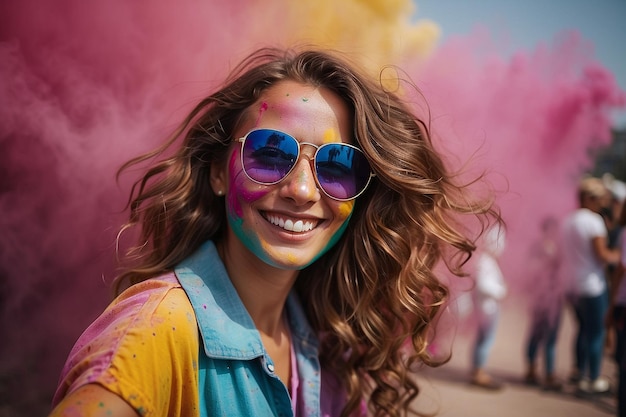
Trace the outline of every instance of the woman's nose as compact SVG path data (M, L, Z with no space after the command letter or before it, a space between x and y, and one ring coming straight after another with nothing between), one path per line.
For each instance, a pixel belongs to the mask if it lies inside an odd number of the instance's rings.
M318 201L321 197L321 193L317 186L313 170L313 165L311 160L304 155L300 157L292 171L281 183L280 196L291 199L299 205Z

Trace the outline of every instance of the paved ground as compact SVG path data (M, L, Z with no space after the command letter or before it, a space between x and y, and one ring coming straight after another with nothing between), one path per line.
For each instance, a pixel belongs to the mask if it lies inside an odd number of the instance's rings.
M438 417L554 417L558 416L577 417L603 417L616 415L616 403L614 395L606 395L593 398L577 396L573 385L565 385L563 392L549 392L536 387L529 387L522 382L525 366L523 356L523 345L528 323L522 306L510 302L504 305L497 336L487 368L489 372L505 383L505 388L498 392L488 392L468 384L468 375L471 339L468 334L458 334L454 343L452 360L443 367L424 371L420 379L422 390L416 403L423 411L434 411L439 407ZM557 356L556 363L558 375L565 380L571 370L573 336L574 338L573 318L569 310L564 316L557 346ZM603 375L616 382L615 366L608 354L603 363Z

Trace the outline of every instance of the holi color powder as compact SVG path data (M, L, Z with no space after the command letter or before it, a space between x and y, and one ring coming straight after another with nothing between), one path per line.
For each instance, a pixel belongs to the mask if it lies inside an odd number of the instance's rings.
M608 143L610 130L606 111L624 100L608 70L593 61L593 47L573 33L531 50L504 57L490 46L493 34L481 33L451 40L437 47L439 30L435 22L414 20L412 2L310 0L291 2L285 0L210 2L188 0L172 3L113 1L103 2L25 0L0 3L0 233L0 329L5 336L0 347L0 388L18 415L44 415L59 373L73 342L109 301L109 284L115 273L115 236L125 216L122 212L134 173L124 175L119 185L115 183L115 172L123 162L163 140L193 104L217 86L237 62L260 45L320 44L344 50L376 75L384 64L399 64L420 87L430 105L431 127L438 147L454 152L449 164L455 167L472 158L474 173L488 168L497 189L509 189L499 200L510 227L505 269L513 281L522 279L515 274L517 249L525 246L540 217L548 213L559 216L574 205L573 184L591 162L586 150ZM415 97L416 108L427 110Z

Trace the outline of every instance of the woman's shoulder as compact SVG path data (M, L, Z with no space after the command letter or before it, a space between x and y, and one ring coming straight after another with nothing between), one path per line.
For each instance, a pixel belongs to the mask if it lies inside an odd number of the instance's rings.
M133 285L117 297L107 308L82 334L72 349L62 373L62 382L57 397L88 383L99 383L115 393L129 388L138 395L144 394L151 389L141 382L160 377L159 373L167 375L176 367L186 363L191 364L199 349L198 331L194 313L188 299L172 273Z
M176 279L175 275L171 273L133 285L120 294L104 311L83 333L72 350L71 355L75 355L86 348L88 352L107 351L106 357L115 356L119 350L138 342L141 346L152 345L150 336L159 333L161 337L154 340L161 340L165 337L174 337L171 331L179 331L178 337L183 332L188 334L184 336L195 336L197 332L197 326L193 309L184 291Z
M140 304L156 296L156 297L168 295L169 292L181 288L181 286L173 272L169 272L164 274L145 280L130 286L120 293L111 304L111 307L124 302L130 302L134 304Z
M99 331L112 326L117 329L145 326L150 327L155 324L165 321L177 321L183 319L195 325L195 320L192 307L183 289L173 273L169 273L133 285L117 296L94 323L90 327L97 327Z

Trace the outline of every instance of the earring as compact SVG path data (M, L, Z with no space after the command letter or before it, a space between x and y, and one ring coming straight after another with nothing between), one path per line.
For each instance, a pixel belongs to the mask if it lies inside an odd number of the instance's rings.
M217 193L218 196L222 196L224 194L223 190L218 190Z

